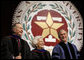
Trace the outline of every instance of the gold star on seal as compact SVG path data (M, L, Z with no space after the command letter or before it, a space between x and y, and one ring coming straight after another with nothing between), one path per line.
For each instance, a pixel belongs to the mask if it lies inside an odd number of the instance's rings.
M59 40L58 34L57 33L57 29L63 25L65 24L63 23L54 23L51 16L50 12L48 12L47 18L46 22L43 22L35 21L35 25L36 24L43 29L42 36L44 38L50 34Z

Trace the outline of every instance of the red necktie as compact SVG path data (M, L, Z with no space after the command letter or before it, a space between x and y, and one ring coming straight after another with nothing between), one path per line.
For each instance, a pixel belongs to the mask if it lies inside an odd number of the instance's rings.
M18 48L20 48L20 39L18 39Z

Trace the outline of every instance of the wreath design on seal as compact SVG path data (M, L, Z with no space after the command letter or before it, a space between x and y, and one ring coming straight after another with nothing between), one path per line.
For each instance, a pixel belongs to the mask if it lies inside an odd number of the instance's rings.
M68 42L72 43L74 41L72 39L75 35L76 31L74 31L75 25L74 21L73 23L72 21L72 17L73 16L69 15L69 11L68 13L66 9L64 10L62 6L57 4L57 3L53 4L49 4L53 10L54 9L55 9L63 14L66 19L67 20L71 23L68 23L68 27L70 28L69 31L70 39L68 36ZM70 29L71 29L71 30L70 31Z
M33 46L32 47L32 42L34 38L34 37L31 31L31 26L32 28L31 24L32 20L34 14L39 13L37 12L43 10L47 9L48 6L50 10L53 10L61 14L61 16L63 16L67 23L68 33L69 37L68 35L68 42L72 43L77 46L78 51L80 51L83 46L82 42L83 43L82 31L83 33L83 26L82 19L83 21L82 17L74 5L75 4L70 3L72 2L66 1L60 1L56 2L58 1L51 2L53 1L49 2L50 1L46 2L48 1L40 2L36 2L38 1L33 2L29 1L23 1L19 3L14 13L12 24L19 22L22 24L23 28L23 32L24 32L22 36L23 39L27 40L27 41L32 48ZM52 49L52 46L48 47L50 46L47 47L49 48L45 47L46 49L50 48L48 49ZM71 8L73 8L73 12L72 9ZM74 13L75 11L75 15ZM46 4L47 3L49 4ZM61 4L62 3L64 4ZM74 40L75 39L77 40Z
M26 13L24 19L25 23L23 23L23 30L26 31L25 35L23 35L27 38L26 39L31 41L30 44L34 43L32 41L34 37L31 35L29 34L31 33L27 31L30 29L30 25L28 24L31 20L32 16L29 15L32 13L38 11L38 9L42 9L45 5L46 7L46 4L38 3L40 4L34 4L32 8L30 9L28 9L27 14ZM28 36L30 35L30 37Z
M56 10L62 13L66 19L68 22L69 20L68 26L70 29L69 28L69 33L70 37L68 37L68 42L72 43L74 41L72 39L75 35L76 31L74 30L75 26L75 24L76 23L72 22L72 16L68 14L70 13L66 11L68 10L65 9L64 10L62 6L57 4L58 3L53 3L55 4L50 4L48 5L52 7L51 8ZM31 35L29 34L31 33L27 31L30 29L30 25L28 24L31 20L32 16L30 16L30 14L39 10L40 9L41 9L46 6L46 4L38 3L39 4L34 4L31 9L28 9L27 14L26 13L24 19L25 23L23 23L23 27L24 31L26 31L25 35L23 35L27 38L26 39L31 41L32 42L32 41L34 37ZM30 35L30 37L28 36ZM33 43L31 43L29 43L31 44Z

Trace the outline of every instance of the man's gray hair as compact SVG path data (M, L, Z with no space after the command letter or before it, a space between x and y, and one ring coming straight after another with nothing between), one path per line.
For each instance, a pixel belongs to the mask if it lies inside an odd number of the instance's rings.
M35 36L33 42L32 40L33 44L37 45L36 44L38 43L38 39L42 38L42 36Z
M63 30L64 31L67 33L67 31L63 29L61 29L60 31L59 29L58 36L60 39L60 34Z
M12 29L13 28L18 24L22 24L19 22L15 23L12 25Z
M15 28L17 24L22 24L19 22L12 24L12 28L11 29L12 33L16 33L13 31L13 28Z

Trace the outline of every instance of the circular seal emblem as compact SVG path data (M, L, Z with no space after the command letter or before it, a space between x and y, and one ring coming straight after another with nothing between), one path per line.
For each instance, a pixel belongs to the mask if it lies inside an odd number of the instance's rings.
M60 41L59 37L58 36L58 31L61 29L65 29L68 33L68 42L69 42L76 45L77 49L80 51L83 46L83 20L80 14L73 4L69 1L22 1L18 6L15 11L13 18L12 24L19 22L22 24L23 28L23 34L22 38L27 41L28 41L28 42L31 47L32 50L32 40L33 40L35 36L41 35L42 36L45 43L45 44L44 48L49 51L52 52L53 47L59 43Z

